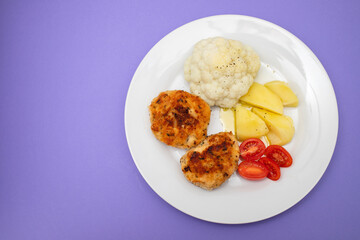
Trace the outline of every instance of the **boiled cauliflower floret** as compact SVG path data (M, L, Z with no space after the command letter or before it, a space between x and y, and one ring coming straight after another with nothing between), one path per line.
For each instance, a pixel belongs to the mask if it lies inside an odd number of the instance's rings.
M236 104L241 96L245 95L252 84L260 68L260 60L258 55L249 47L244 45L238 41L226 39L219 37L202 40L195 45L192 55L185 61L184 72L185 78L190 84L190 91L203 99L211 106L215 105L226 108L231 108Z

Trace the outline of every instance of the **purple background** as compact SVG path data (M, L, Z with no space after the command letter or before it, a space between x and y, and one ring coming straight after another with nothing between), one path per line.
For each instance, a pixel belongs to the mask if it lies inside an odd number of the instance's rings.
M0 1L0 239L88 239L223 239L233 237L245 239L335 239L354 239L359 237L360 198L359 155L359 99L360 9L359 1L254 1L124 1ZM303 40L316 54L329 74L337 96L340 120L338 141L332 160L322 179L309 195L289 210L275 217L257 223L241 225L224 225L211 223L193 218L175 209L160 198L147 184L138 171L129 152L124 132L124 107L128 86L139 63L152 46L169 32L192 20L217 14L242 14L261 18L282 26Z

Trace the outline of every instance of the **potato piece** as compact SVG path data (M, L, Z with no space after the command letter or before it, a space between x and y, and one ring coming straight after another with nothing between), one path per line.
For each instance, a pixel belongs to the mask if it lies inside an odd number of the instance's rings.
M290 117L283 115L276 114L269 111L264 110L262 109L254 108L251 110L267 123L266 124L269 129L269 134L268 132L267 137L272 145L284 145L290 142L294 136L295 130L292 119Z
M270 146L271 144L274 145L281 145L282 141L279 136L276 135L273 131L269 131L269 132L266 136L269 142L270 142Z
M281 114L283 113L283 104L281 101L280 97L278 96L267 88L262 85L258 83L253 83L253 84L250 88L247 94L241 97L240 100L251 105L258 107L263 108L276 113Z
M262 119L252 112L239 104L237 105L236 106L236 113L235 117L236 123L236 136L239 141L243 141L249 138L258 138L262 136L268 134L269 130L265 123Z
M271 144L270 143L266 135L264 136L263 136L259 138L265 145L265 147L267 147Z
M221 108L220 111L220 119L223 125L223 130L226 132L232 132L235 136L235 110L232 108Z
M263 85L279 96L284 106L290 107L294 107L298 106L298 98L288 85L287 83L280 81L273 81L265 84Z

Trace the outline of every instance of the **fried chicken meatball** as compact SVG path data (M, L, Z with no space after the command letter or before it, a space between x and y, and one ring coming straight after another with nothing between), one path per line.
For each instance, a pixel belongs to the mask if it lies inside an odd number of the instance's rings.
M181 90L171 90L169 91L162 92L155 98L154 98L149 107L151 125L151 129L157 139L166 144L175 147L187 149L197 145L207 137L207 129L210 119L210 115L211 111L209 105L199 97Z
M186 179L195 185L207 190L211 190L216 188L223 184L236 170L238 166L240 152L238 143L234 135L230 132L220 132L222 133L215 134L208 137L198 146L190 149L180 160L182 170Z

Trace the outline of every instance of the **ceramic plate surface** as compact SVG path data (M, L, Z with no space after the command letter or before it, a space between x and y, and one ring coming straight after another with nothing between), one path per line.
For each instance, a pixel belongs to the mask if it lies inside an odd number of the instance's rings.
M142 61L134 75L128 91L125 109L125 127L128 144L135 164L146 181L157 194L174 207L183 212L197 218L212 222L234 224L254 222L274 216L293 206L309 193L323 175L331 159L336 143L338 128L338 114L336 98L329 77L318 59L307 46L296 37L279 26L257 18L237 15L219 15L196 20L180 27L161 39L149 52ZM261 68L255 81L261 83L276 80L286 81L299 98L299 106L295 108L285 108L283 113L293 118L296 131L293 140L284 147L293 155L294 162L291 167L281 169L282 177L275 182L268 179L257 181L248 181L235 174L219 188L212 191L207 191L193 185L186 180L181 170L179 160L186 151L167 146L156 139L150 129L150 125L148 107L152 99L164 90L180 89L189 91L189 84L184 80L183 68L186 58L190 56L194 45L200 40L217 36L238 40L252 47L261 58ZM218 108L213 106L208 135L222 131Z

